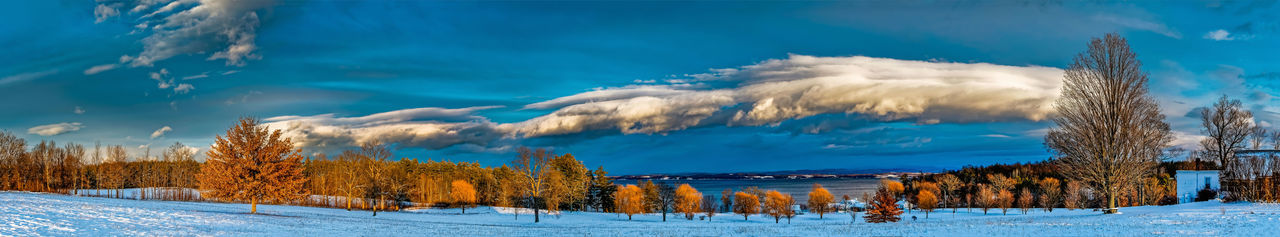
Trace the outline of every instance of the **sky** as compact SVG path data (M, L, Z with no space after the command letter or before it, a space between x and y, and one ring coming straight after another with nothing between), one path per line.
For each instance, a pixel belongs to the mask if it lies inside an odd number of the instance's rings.
M1275 1L1051 1L855 1L851 2L515 1L326 1L210 0L60 1L22 1L0 10L0 108L0 129L26 139L125 146L138 158L180 142L202 152L239 117L253 117L282 132L307 154L334 154L364 142L380 141L394 146L396 157L473 162L489 165L507 165L520 145L573 154L589 167L603 166L613 174L768 171L806 169L954 169L966 165L1042 161L1051 157L1043 144L1061 84L1062 72L1091 39L1113 32L1126 38L1151 78L1151 91L1177 138L1173 145L1193 148L1201 137L1198 111L1222 95L1241 100L1255 115L1255 123L1269 128L1280 119L1273 104L1280 80L1280 8Z

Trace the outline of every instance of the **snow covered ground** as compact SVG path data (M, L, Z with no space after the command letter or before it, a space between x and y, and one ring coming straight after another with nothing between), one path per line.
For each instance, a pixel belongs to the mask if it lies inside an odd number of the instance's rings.
M624 214L566 212L558 216L543 216L542 223L532 223L532 216L504 214L487 207L468 209L464 215L457 209L431 209L408 212L380 212L376 217L365 211L288 206L260 205L258 215L246 214L249 205L187 202L145 201L18 192L0 192L0 236L157 236L263 236L373 236L456 236L720 236L725 235L758 236L854 235L967 236L1041 236L1156 235L1259 236L1272 235L1280 225L1280 206L1269 204L1203 202L1173 206L1121 208L1121 215L1105 215L1087 210L1068 211L1062 208L1049 213L1037 211L1024 215L1012 209L1008 215L1001 215L997 208L985 216L976 208L972 214L961 208L956 215L942 209L926 218L919 212L905 214L903 222L880 224L863 223L860 212L857 221L851 223L849 216L843 213L830 214L820 221L816 215L802 215L788 223L775 224L772 218L756 215L745 221L739 216L724 214L715 216L712 221L689 221L672 214L664 224L658 214L638 215L629 222ZM910 220L912 215L918 216L919 220Z

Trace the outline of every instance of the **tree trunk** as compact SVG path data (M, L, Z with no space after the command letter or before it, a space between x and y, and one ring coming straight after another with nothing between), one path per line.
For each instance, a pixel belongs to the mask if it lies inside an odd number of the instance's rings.
M256 214L256 209L257 199L258 198L254 197L252 198L251 199L251 214Z
M1116 199L1114 194L1108 194L1108 201L1107 208L1108 209L1104 210L1104 214L1114 214L1118 212L1118 210L1116 207Z

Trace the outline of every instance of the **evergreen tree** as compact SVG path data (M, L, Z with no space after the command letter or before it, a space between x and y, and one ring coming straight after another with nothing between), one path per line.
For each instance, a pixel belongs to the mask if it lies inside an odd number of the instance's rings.
M870 206L865 215L866 222L871 223L897 222L903 211L898 207L896 195L887 187L883 185L876 191L874 199L870 204Z

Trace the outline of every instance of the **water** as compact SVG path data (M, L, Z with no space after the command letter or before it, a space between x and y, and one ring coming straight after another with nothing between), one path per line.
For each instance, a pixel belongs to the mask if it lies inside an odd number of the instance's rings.
M828 190L837 201L841 200L843 195L848 195L853 199L860 199L863 193L874 194L880 179L866 178L840 178L838 179L773 179L751 180L652 180L656 183L668 183L675 187L681 184L689 184L704 195L713 195L718 199L724 189L728 188L734 191L740 191L746 187L754 186L766 190L776 190L785 194L794 195L796 203L806 203L808 199L808 194L812 189L812 184L818 183ZM636 184L638 180L616 180L614 184Z

